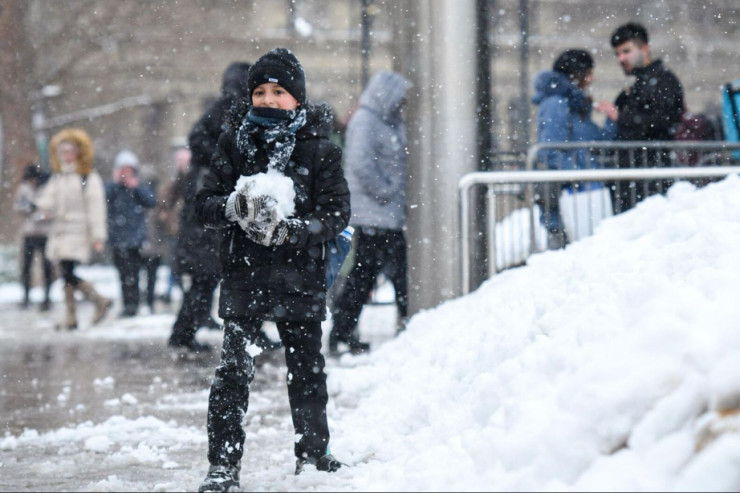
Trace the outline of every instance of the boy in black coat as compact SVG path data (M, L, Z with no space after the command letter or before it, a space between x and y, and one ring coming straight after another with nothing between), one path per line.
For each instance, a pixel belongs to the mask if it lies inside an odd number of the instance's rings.
M252 106L239 124L221 135L202 189L196 197L196 208L202 221L209 227L226 229L221 248L222 278L219 313L224 320L224 339L221 359L209 396L208 427L210 469L199 491L225 491L239 484L239 472L245 435L240 423L248 408L249 387L254 375L254 358L260 351L254 343L263 320L276 322L285 353L288 375L288 392L296 438L297 474L305 464L314 464L318 470L335 471L342 465L330 454L326 406L328 398L321 345L321 322L326 314L325 243L334 238L348 225L350 213L349 191L341 165L341 150L328 140L326 117L331 115L324 106L306 104L305 76L299 60L287 49L276 49L264 55L250 69L248 83Z

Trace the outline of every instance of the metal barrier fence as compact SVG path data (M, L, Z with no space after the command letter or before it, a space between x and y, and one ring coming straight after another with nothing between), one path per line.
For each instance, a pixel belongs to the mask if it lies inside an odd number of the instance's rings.
M675 181L688 179L699 186L740 172L739 162L733 160L733 154L740 150L740 143L714 142L593 142L534 145L527 154L526 171L498 171L470 173L462 177L459 183L459 196L461 292L465 295L471 290L472 242L483 237L487 245L486 259L476 259L487 262L488 277L500 271L524 264L531 254L547 249L550 232L543 224L550 226L550 215L556 210L562 223L568 223L568 240L573 241L592 234L597 222L606 216L622 212L649 195L662 192ZM603 168L570 170L540 170L537 165L544 152L554 151L574 156L579 152L595 165L607 166ZM472 211L471 191L479 186L486 186L485 199L478 210ZM485 231L472 231L473 213L484 216Z

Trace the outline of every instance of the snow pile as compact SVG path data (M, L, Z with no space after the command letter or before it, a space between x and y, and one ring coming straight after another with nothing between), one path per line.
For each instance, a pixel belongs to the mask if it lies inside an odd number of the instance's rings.
M653 197L626 214L604 221L596 235L561 251L544 253L531 258L528 267L500 274L471 294L415 316L404 334L354 364L332 369L328 383L337 409L330 409L334 452L357 466L350 470L354 487L376 491L477 490L716 490L740 490L740 302L740 179L733 177L699 190L684 182L674 186L666 197Z
M248 176L241 176L237 181L235 188L236 191L247 190L249 195L255 197L263 195L269 196L275 199L277 203L276 208L279 214L279 219L283 219L291 217L295 211L295 191L291 179L275 169L270 169L266 172Z

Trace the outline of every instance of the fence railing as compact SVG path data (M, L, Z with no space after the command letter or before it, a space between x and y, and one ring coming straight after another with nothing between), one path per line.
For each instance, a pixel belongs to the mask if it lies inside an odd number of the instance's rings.
M484 260L488 277L509 268L524 264L530 255L548 248L550 214L555 211L576 220L580 227L577 237L592 235L594 229L591 203L586 204L584 217L577 218L577 211L558 210L557 195L542 190L557 190L557 194L591 190L603 186L605 193L601 195L611 200L609 215L619 213L649 195L662 192L675 180L690 180L699 186L740 172L739 162L733 160L733 155L740 151L740 143L714 142L589 142L561 144L543 144L534 146L528 151L525 171L496 171L471 173L462 177L459 183L459 199L461 292L466 295L471 289L472 242L484 239L487 246ZM568 153L586 152L588 158L607 168L568 170L538 170L538 159L543 153L552 150ZM471 207L472 201L471 192L480 186L486 186L485 194L476 194L476 211ZM472 223L483 225L484 231L473 231Z

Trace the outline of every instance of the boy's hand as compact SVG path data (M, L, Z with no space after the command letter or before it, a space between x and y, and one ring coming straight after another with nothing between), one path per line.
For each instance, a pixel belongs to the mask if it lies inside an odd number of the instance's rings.
M238 220L250 222L256 221L260 222L269 220L275 218L277 212L276 208L277 202L272 196L262 195L253 197L239 191L236 196L234 207Z
M252 221L243 228L248 238L257 243L266 247L283 245L288 235L288 225L286 221L282 220L269 220L267 221Z

